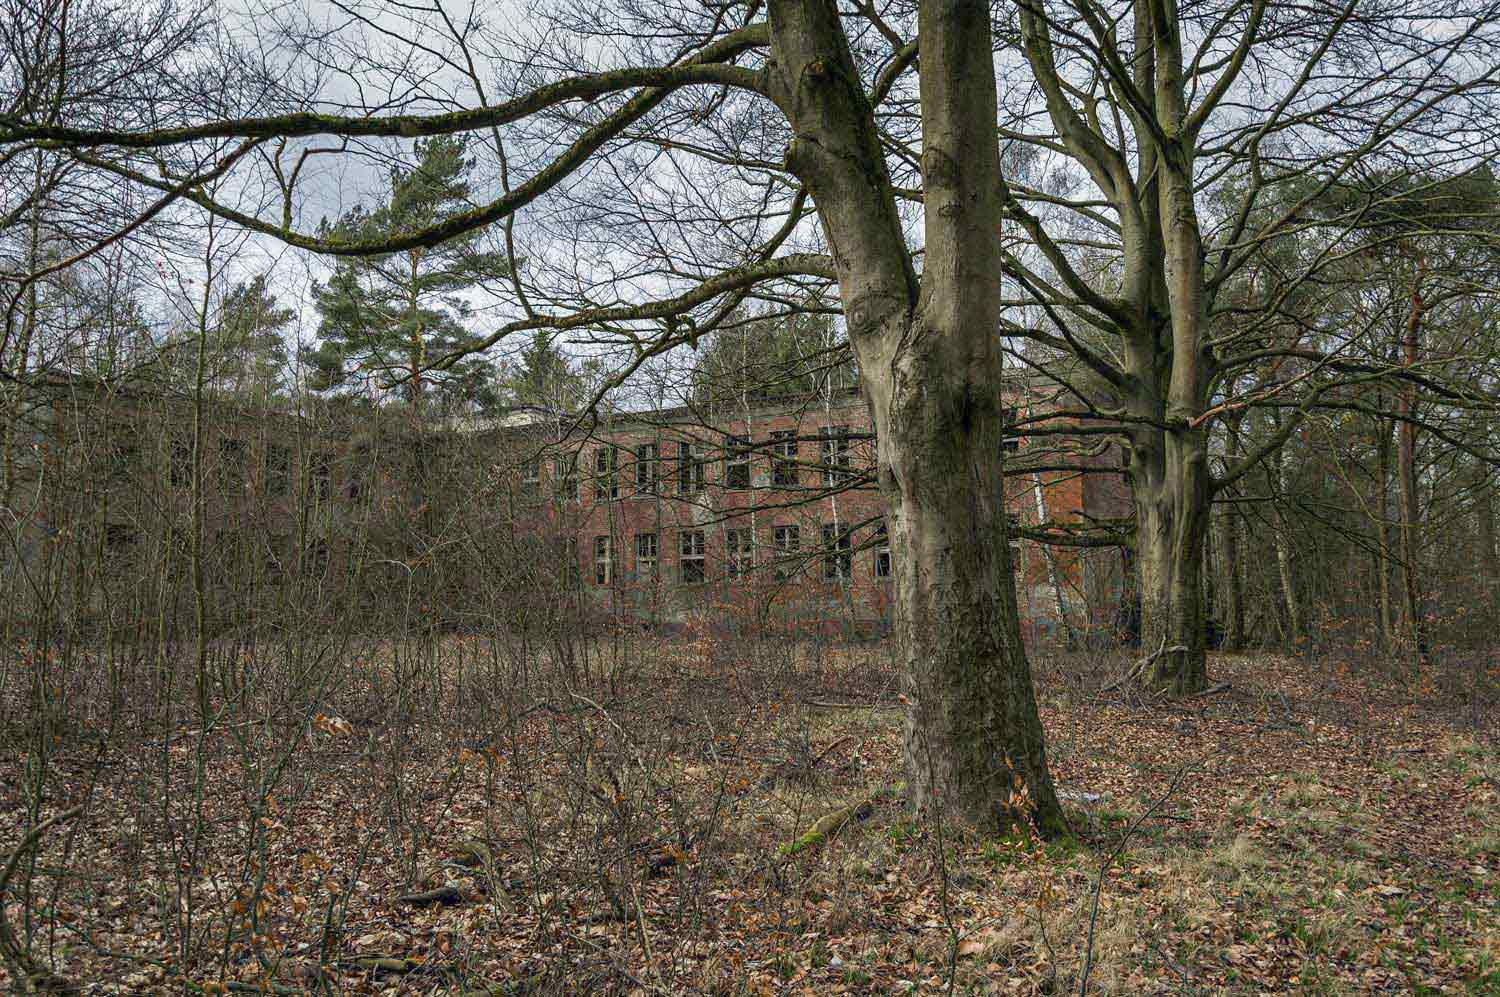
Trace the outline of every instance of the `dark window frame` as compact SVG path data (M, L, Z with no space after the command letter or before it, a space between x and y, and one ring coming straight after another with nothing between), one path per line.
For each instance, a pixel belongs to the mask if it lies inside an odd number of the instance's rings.
M573 453L554 459L554 472L558 497L563 501L579 501L581 494L580 477L578 471L578 454L575 450Z
M540 493L542 473L542 458L537 455L523 459L520 463L519 472L519 491L522 496L533 497Z
M684 441L677 443L677 493L681 495L701 494L707 490L707 461L703 456L701 444Z
M612 501L620 498L619 447L612 445L607 445L596 449L594 457L595 487L595 500Z
M610 585L614 580L614 552L613 537L609 535L596 535L594 539L594 551L593 555L594 573L595 585Z
M820 454L823 471L824 487L829 488L837 488L853 478L851 433L849 425L829 425L819 429Z
M796 566L790 562L801 553L801 524L779 524L772 528L773 544L778 562L775 574L777 579L785 579L795 572Z
M638 490L652 492L659 486L660 474L660 446L655 442L638 444L634 451L636 464L635 471L635 482Z

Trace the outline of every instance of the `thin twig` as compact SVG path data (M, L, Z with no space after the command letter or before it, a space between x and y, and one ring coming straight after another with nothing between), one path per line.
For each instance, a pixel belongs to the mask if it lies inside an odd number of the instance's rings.
M1109 869L1122 853L1137 830L1173 793L1191 766L1190 762L1179 768L1167 790L1148 807L1127 829L1119 842L1100 868L1092 893L1092 902L1085 950L1078 992L1081 997L1086 993L1087 982L1092 969L1092 956L1102 884Z

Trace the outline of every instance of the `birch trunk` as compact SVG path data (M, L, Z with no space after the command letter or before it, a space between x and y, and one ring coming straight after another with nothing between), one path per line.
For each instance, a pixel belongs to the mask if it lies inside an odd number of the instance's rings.
M1302 608L1293 568L1288 522L1281 499L1285 495L1286 483L1283 451L1278 449L1272 459L1272 469L1276 494L1274 517L1274 541L1280 586L1286 611L1287 629L1285 636L1288 646L1295 646L1305 632Z

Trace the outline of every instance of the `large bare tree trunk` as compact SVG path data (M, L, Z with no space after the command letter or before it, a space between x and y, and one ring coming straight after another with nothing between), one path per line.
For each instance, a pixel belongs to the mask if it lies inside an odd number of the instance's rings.
M983 357L950 358L945 349L925 349L902 364L912 377L898 377L887 400L884 390L875 391L883 466L882 481L893 526L898 598L898 632L910 701L905 741L909 788L918 803L945 805L977 824L989 825L1021 804L1052 830L1061 829L1059 809L1049 778L1028 663L1021 641L999 474L1003 411L992 380L974 376L987 366ZM943 340L919 328L913 338L937 345ZM1025 786L1025 800L1010 800L1015 786Z
M976 0L922 0L919 15L925 242L924 273L918 279L905 244L878 132L832 0L772 0L769 6L772 48L766 88L793 126L786 164L811 194L834 258L844 310L878 440L877 449L897 582L896 635L907 678L906 755L909 792L917 804L986 829L1027 819L1049 834L1065 827L1047 764L1028 664L1022 645L1007 543L1001 457L1003 410L1000 397L1000 182L989 6Z
M1151 465L1133 469L1133 489L1136 511L1137 552L1136 563L1141 605L1141 648L1155 656L1143 680L1152 688L1175 695L1190 694L1206 687L1202 570L1204 543L1208 522L1206 463L1201 432L1191 431L1178 440L1174 434L1161 434L1172 454L1157 462L1147 448L1138 448L1136 460L1146 459ZM1197 459L1183 450L1198 450Z

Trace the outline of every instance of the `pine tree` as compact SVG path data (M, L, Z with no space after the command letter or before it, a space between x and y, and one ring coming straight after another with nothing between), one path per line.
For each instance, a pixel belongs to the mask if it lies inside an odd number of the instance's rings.
M556 345L545 330L536 330L531 338L518 352L515 358L507 364L500 378L500 393L505 404L525 408L533 408L550 412L566 412L578 410L589 401L588 380Z
M321 316L318 347L302 355L313 371L312 387L323 392L358 384L380 389L399 381L401 397L420 408L433 392L445 411L466 406L486 407L496 400L493 370L485 359L472 355L441 369L424 368L456 350L473 347L477 339L465 326L471 310L463 295L488 281L509 275L504 255L483 250L478 232L460 235L439 244L381 256L341 259L327 283L314 288L315 304ZM385 202L371 210L358 205L333 223L324 222L323 233L328 239L365 240L428 227L470 208L472 158L466 157L462 138L438 137L414 143L415 163L398 165L390 171Z
M812 310L774 317L748 316L709 337L692 370L692 396L699 405L740 401L745 394L754 399L796 396L851 390L858 385L858 372L846 339L838 332L829 316Z
M218 356L216 376L225 390L264 402L277 395L284 387L288 355L283 333L295 316L291 309L282 307L268 287L266 275L258 274L250 280L236 284L227 295L221 307L215 352Z

